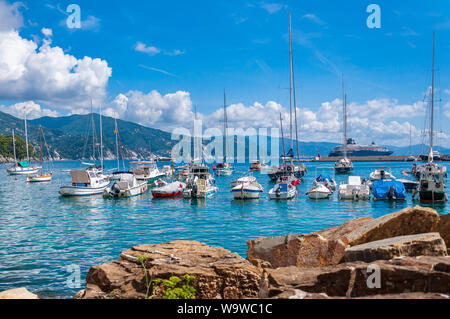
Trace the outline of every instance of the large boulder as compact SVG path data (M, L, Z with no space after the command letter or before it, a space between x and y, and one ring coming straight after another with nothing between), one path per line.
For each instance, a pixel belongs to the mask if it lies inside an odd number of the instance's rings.
M374 220L358 228L346 235L349 245L353 246L384 239L401 236L427 233L431 232L437 227L439 220L439 215L434 209L417 206L413 208L409 207L394 213L388 214Z
M260 285L260 298L274 298L280 296L289 296L293 291L298 290L312 294L325 294L330 297L345 297L349 298L384 295L394 295L408 293L441 294L450 295L450 257L441 257L421 256L419 257L409 257L395 258L391 260L379 260L372 263L357 262L345 263L330 267L302 269L295 267L285 267L274 269L265 269ZM379 274L379 285L375 279Z
M346 235L356 229L368 223L374 219L370 217L365 217L352 220L342 225L336 227L305 235L291 235L276 237L261 237L254 240L247 241L248 248L247 253L247 259L259 268L274 268L291 266L295 266L304 268L313 267L322 267L339 264L343 260L345 249L347 245Z
M439 232L441 236L444 240L447 247L450 251L450 214L448 214L440 216L439 221L435 228L434 227L434 231Z
M146 257L144 263L150 277L154 280L168 279L173 276L181 277L187 274L196 277L191 284L196 290L196 299L233 298L248 298L257 297L259 291L260 271L254 266L237 254L220 247L212 247L196 241L177 241L161 244L136 246L121 253L119 260L108 262L102 265L91 267L86 279L86 288L77 294L74 298L146 298L146 286L145 273L138 257ZM156 289L155 297L161 297L163 289Z
M377 260L388 260L396 257L405 256L447 256L447 248L444 241L441 237L439 233L428 233L426 234L412 235L395 237L367 243L351 247L345 250L345 262L359 261L370 262Z
M13 289L1 292L0 293L0 299L40 299L37 295L30 292L25 288L16 288L18 289Z

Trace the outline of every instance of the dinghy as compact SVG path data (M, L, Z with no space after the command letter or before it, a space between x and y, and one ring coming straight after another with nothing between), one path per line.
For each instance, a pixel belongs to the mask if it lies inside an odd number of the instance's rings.
M151 190L152 194L154 198L174 198L179 196L182 195L186 187L186 184L181 182L176 181L171 183L167 183L165 182L163 183L160 181L156 184L160 186Z
M332 190L328 187L325 185L321 183L318 184L307 192L306 195L311 199L327 199L331 196L332 192Z

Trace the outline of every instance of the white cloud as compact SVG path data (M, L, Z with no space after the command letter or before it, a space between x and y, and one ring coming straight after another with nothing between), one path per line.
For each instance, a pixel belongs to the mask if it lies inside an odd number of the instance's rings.
M0 99L17 100L33 100L41 102L50 106L68 110L81 112L80 108L89 108L89 101L91 96L97 105L104 98L107 84L112 72L106 61L96 58L86 57L79 59L65 53L61 47L51 47L49 38L40 48L34 41L22 38L17 31L0 32ZM42 32L49 34L48 30Z
M137 42L135 46L135 50L139 52L142 52L151 55L155 55L160 53L161 51L160 49L154 46L148 46L145 44L141 42Z
M309 13L302 16L303 19L306 19L317 24L324 25L325 23L324 21L319 18L319 17L314 14Z
M450 89L445 89L444 92L449 95L450 95Z
M8 31L18 29L23 26L23 19L22 15L19 10L19 8L25 6L20 2L15 2L11 5L7 2L3 0L0 0L0 32L4 31Z
M26 102L18 103L8 106L0 105L0 111L14 116L20 118L24 118L26 113L28 119L32 119L39 118L45 116L53 117L57 117L61 115L59 112L45 108L41 108L41 106L33 101L28 101Z
M44 36L48 37L52 37L53 35L52 29L48 28L42 28L41 31Z
M268 12L269 14L273 14L276 13L281 10L287 7L285 4L277 3L262 3L261 5L261 9L262 8Z

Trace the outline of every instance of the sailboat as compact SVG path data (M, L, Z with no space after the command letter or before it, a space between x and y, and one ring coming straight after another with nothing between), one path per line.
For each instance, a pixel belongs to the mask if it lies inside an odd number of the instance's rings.
M123 153L122 148L120 141L119 131L118 128L117 119L115 116L115 126L114 130L116 146L116 150L117 168L118 169L114 170L110 176L110 180L114 181L119 180L123 177L126 177L126 175L132 172L126 170L125 166ZM120 150L120 154L122 158L122 162L123 170L120 169L120 165L119 148Z
M40 175L28 175L27 178L27 182L35 183L36 182L50 182L54 173L51 172L44 174L43 169L43 154L42 135L43 135L42 130L42 126L39 127L40 141L40 149L41 171Z
M307 170L304 164L298 165L294 165L293 137L293 118L292 111L294 108L296 149L297 157L299 156L299 148L298 133L297 122L295 84L294 69L293 58L292 43L291 20L291 13L289 13L289 50L290 96L290 148L287 154L285 152L281 158L282 162L282 166L273 166L269 168L267 172L271 180L275 181L285 174L285 168L289 172L293 174L297 178L303 178L307 172Z
M227 142L227 121L226 100L226 93L224 89L224 107L223 105L224 113L224 158L223 163L220 163L212 167L216 176L228 176L232 174L233 170L232 166L228 163L226 162Z
M435 78L434 74L435 70L435 34L433 31L433 46L432 69L431 105L430 120L430 147L428 157L428 163L422 165L418 168L419 176L419 186L417 192L413 192L413 198L418 192L418 199L422 202L441 202L448 201L448 199L445 188L444 174L446 173L443 166L433 162L433 154L434 156L433 147L434 123L434 102Z
M342 78L343 100L343 110L344 142L344 157L337 162L335 164L335 169L336 173L344 174L349 173L353 170L353 164L350 159L347 158L347 95L345 94L344 83L344 77Z
M103 194L110 182L109 177L103 174L103 149L101 117L102 117L100 109L100 137L101 141L100 146L101 165L98 168L95 163L95 138L94 115L92 111L93 150L93 165L90 165L87 169L81 170L71 170L70 173L72 180L71 185L62 186L59 191L60 196L90 196ZM91 111L92 109L92 100L91 102Z
M14 130L12 131L13 137L14 162L14 166L10 167L6 167L7 173L10 175L22 175L37 174L39 170L42 167L35 166L31 166L29 159L29 148L28 139L27 126L27 122L26 111L25 113L24 120L25 132L26 148L27 160L25 161L17 161L15 147L15 141Z

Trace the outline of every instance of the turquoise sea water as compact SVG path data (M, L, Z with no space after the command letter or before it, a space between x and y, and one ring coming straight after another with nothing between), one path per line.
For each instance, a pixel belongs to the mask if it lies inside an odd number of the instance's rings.
M230 182L244 173L250 165L235 165L237 171L230 177L217 177L216 181L219 191L215 197L205 201L173 200L153 200L150 193L129 199L117 200L105 199L101 196L77 198L63 198L58 195L59 186L70 183L70 176L60 170L82 168L80 162L56 162L53 182L45 184L27 184L24 177L7 176L4 165L0 166L0 275L0 291L20 287L24 287L42 296L68 298L84 287L84 279L91 266L117 259L121 251L139 244L160 243L175 240L197 240L215 246L221 246L246 257L246 241L261 236L273 236L297 233L307 233L339 225L354 218L365 216L378 217L419 203L412 201L410 193L406 202L339 202L335 193L331 200L311 201L304 194L311 188L317 164L307 164L309 173L299 187L299 196L297 200L285 202L269 201L267 193L272 186L267 175L254 173L265 189L259 201L234 201L230 189ZM410 163L355 163L354 175L367 176L377 166L390 166L397 178L401 178L401 170L412 168ZM67 271L71 264L81 270L81 287L77 288L67 284L72 273ZM441 214L450 213L450 203L436 205L435 209ZM336 175L337 183L346 181L347 175ZM106 168L113 168L116 162L105 162ZM320 166L331 166L333 163L321 163Z

